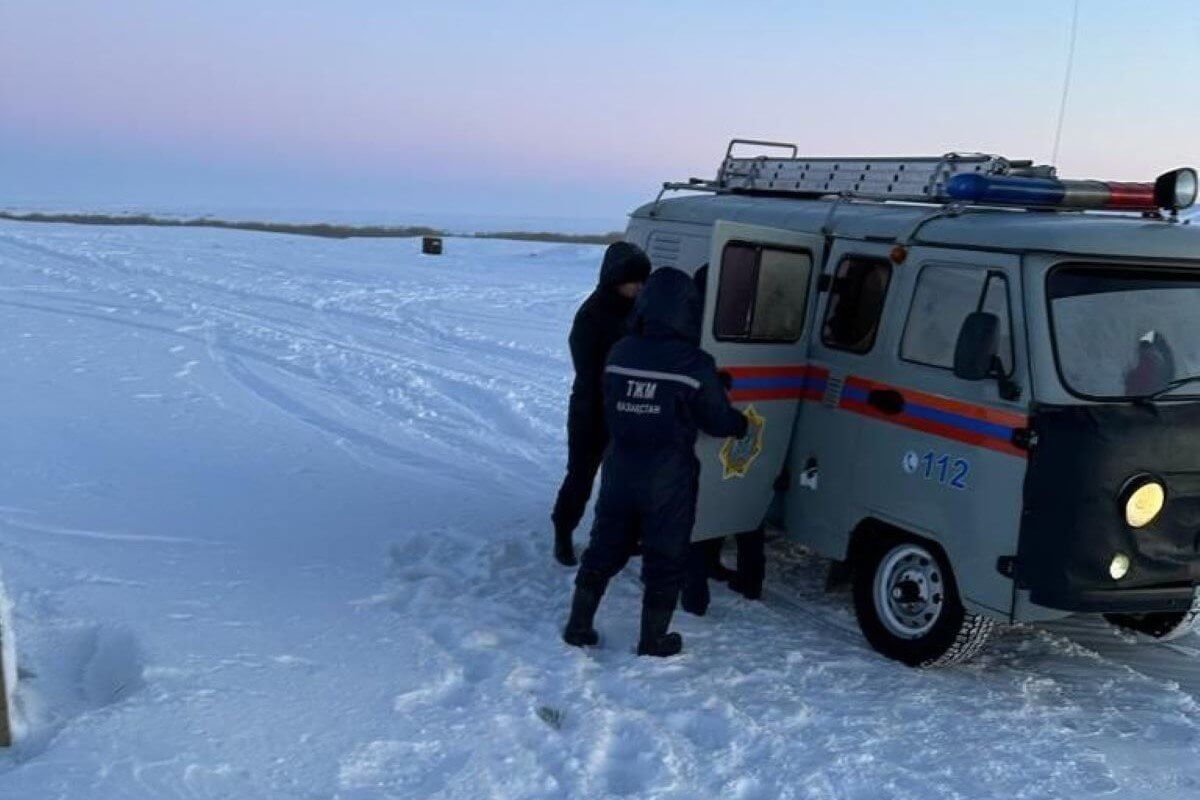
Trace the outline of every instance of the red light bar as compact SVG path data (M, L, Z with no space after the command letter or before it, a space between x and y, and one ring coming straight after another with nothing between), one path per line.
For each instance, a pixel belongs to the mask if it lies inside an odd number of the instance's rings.
M1103 208L1118 210L1144 211L1157 210L1159 206L1155 196L1155 187L1153 183L1108 183L1109 195L1108 203Z

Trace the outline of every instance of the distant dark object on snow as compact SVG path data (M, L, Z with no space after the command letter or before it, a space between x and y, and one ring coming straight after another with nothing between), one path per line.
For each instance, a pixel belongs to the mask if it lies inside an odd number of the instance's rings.
M22 222L40 222L99 225L129 225L183 227L201 227L313 236L338 239L359 238L395 238L428 237L445 238L451 236L474 238L577 244L609 244L622 238L622 233L578 234L510 231L463 233L452 233L425 226L369 226L337 225L322 223L288 223L249 221L227 221L210 217L190 218L157 217L149 214L45 213L23 213L0 209L0 219Z
M422 253L429 255L441 255L443 251L443 239L439 236L424 236L422 239Z

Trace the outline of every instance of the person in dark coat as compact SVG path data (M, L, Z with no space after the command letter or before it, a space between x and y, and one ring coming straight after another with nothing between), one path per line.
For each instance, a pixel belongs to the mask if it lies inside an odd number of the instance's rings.
M688 570L680 602L682 609L699 617L706 614L710 601L709 578L729 584L730 589L752 600L760 599L765 571L765 538L763 529L753 530L735 535L737 570L730 570L721 562L721 552L725 537L716 537L691 544L688 557ZM706 293L709 266L706 262L693 273L693 280L700 294L702 307Z
M599 643L593 619L608 583L627 563L635 539L641 535L644 587L638 655L671 656L682 650L682 638L668 629L687 570L689 546L695 515L700 465L694 451L699 431L719 436L745 436L748 420L729 403L712 358L699 348L702 308L700 294L689 275L672 267L653 271L636 303L633 332L613 347L604 374L604 409L612 440L605 456L594 525L577 577L570 615L562 637L569 645L584 646Z
M641 249L627 242L617 242L607 247L601 267L598 285L577 312L568 338L575 374L568 410L568 455L567 472L558 494L552 514L555 536L555 558L566 567L576 565L572 536L585 511L608 440L608 435L603 413L602 380L604 366L611 347L626 333L626 325L636 297L651 270L650 260Z

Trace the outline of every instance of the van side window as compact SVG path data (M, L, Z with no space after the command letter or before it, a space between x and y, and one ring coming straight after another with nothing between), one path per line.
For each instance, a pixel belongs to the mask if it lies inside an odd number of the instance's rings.
M768 247L742 242L729 242L722 253L715 317L714 335L719 340L737 340L753 342L796 342L803 330L812 264L812 259L809 253Z
M891 264L886 260L848 256L839 264L833 281L822 333L822 342L828 347L864 354L872 349L877 333L891 274Z
M959 331L966 316L972 312L979 310L995 314L1000 320L998 350L1004 375L1012 374L1013 350L1007 280L1003 274L976 267L931 265L923 268L918 278L901 345L901 358L907 361L949 370L953 369L954 354Z

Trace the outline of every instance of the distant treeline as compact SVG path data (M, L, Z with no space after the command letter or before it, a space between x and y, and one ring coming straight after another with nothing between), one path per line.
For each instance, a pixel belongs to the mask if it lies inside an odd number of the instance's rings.
M474 238L581 244L608 244L621 238L619 231L600 234L569 234L549 232L531 232L509 231L458 234L424 226L361 226L320 223L289 223L221 220L206 217L186 219L163 218L145 214L118 215L83 213L21 213L0 211L0 219L28 222L46 222L97 225L129 225L183 227L202 227L314 236L328 238L409 238L427 236L453 237L460 236Z

